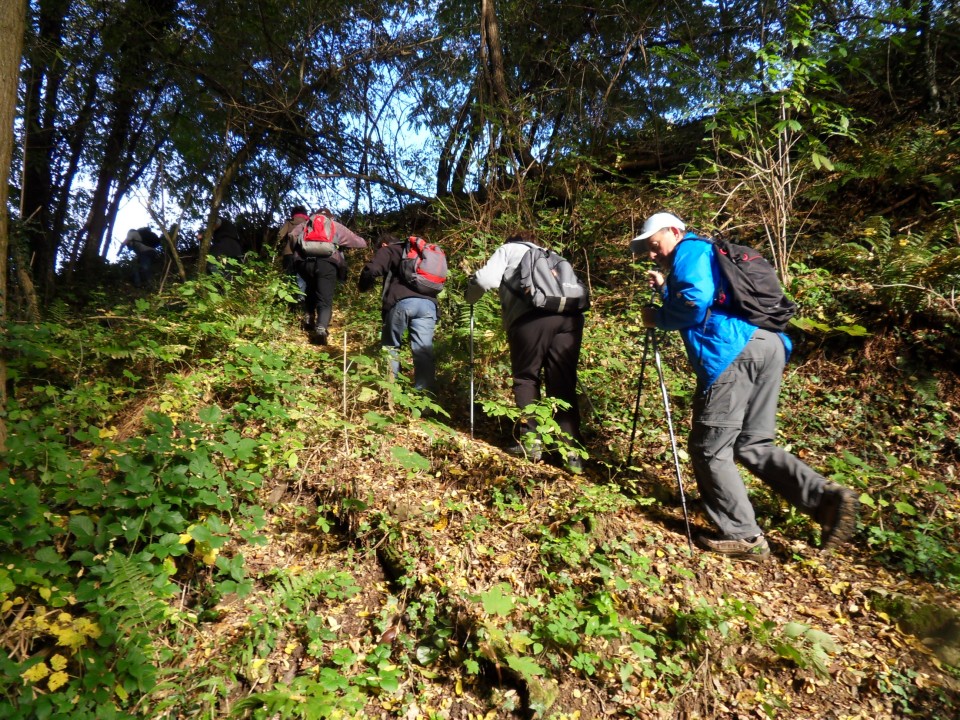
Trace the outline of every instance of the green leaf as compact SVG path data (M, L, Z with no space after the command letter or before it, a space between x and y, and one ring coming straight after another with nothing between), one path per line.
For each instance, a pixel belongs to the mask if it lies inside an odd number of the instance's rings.
M788 622L783 629L783 633L786 637L793 638L799 637L805 634L810 628L805 624L794 622Z
M511 655L506 658L508 666L515 671L520 674L523 678L528 680L533 677L540 676L545 674L543 668L530 658L527 658Z
M430 461L418 453L401 446L396 446L390 449L392 457L405 469L412 471L428 471L430 468Z
M376 391L371 388L363 387L360 391L357 398L358 402L365 403L371 402L377 399L378 395Z
M831 161L826 157L818 153L814 152L811 155L812 162L817 169L823 168L829 171L833 171L834 167Z
M94 537L95 533L95 528L93 522L89 516L85 515L73 515L68 522L68 529L76 536L78 541L82 543L86 543Z
M792 645L784 643L779 643L775 645L775 650L779 656L785 659L793 661L798 667L805 667L806 664L800 651Z
M505 584L500 584L493 587L488 591L480 596L485 612L489 615L497 615L503 617L508 616L513 610L515 603L515 598L511 595L504 594L504 589L511 589Z
M833 637L827 633L816 629L811 628L806 632L806 636L811 642L815 643L828 653L835 654L838 649Z
M198 416L201 422L212 424L216 423L222 418L222 409L218 406L214 405L199 409Z

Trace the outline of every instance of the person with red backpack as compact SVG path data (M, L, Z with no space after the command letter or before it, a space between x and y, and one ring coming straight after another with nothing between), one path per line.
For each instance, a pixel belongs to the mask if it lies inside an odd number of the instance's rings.
M365 292L374 286L376 278L383 278L381 311L382 317L382 346L391 356L391 370L395 378L400 374L399 351L404 334L408 333L414 369L414 387L432 394L436 391L435 363L433 338L438 316L437 297L446 278L446 260L442 250L420 238L414 237L403 240L391 234L383 234L378 240L378 248L373 257L361 271L357 287ZM425 273L429 278L421 280Z
M324 345L327 341L329 324L332 317L334 296L338 279L345 280L347 265L342 248L363 248L367 246L366 241L335 220L329 210L324 209L314 214L293 233L293 268L306 283L305 311L302 327L309 333L310 343Z
M704 510L719 532L716 536L700 536L697 544L710 551L753 560L764 560L770 552L737 466L737 461L795 507L813 517L821 526L821 544L824 551L849 539L855 531L859 500L856 492L828 481L795 456L774 445L781 376L793 344L781 330L782 301L770 304L771 316L768 320L755 313L747 319L749 302L738 308L727 302L727 296L736 293L735 278L727 279L719 252L733 246L686 232L686 225L672 213L661 212L650 216L630 247L635 254L647 255L659 268L648 272L650 284L661 300L661 305L642 308L641 319L646 328L679 331L697 379L688 449ZM744 272L755 272L760 266L756 265ZM772 284L761 280L757 287Z

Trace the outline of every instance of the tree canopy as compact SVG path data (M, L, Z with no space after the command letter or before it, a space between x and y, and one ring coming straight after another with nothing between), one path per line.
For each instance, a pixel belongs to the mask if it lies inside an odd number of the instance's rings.
M803 58L818 59L818 73L839 82L802 88L809 104L844 96L839 81L865 80L901 102L920 91L933 114L954 105L957 19L947 2L699 2L667 6L646 1L581 3L537 0L444 1L423 8L404 2L351 3L311 0L295 7L277 2L144 0L124 3L69 3L62 0L38 0L29 4L11 175L14 251L45 298L65 279L96 266L125 228L114 228L119 205L135 190L148 197L162 230L179 223L205 232L205 253L213 220L220 213L253 215L260 223L277 221L290 198L307 197L350 213L393 210L437 196L488 198L491 191L524 189L521 203L546 198L568 200L572 191L565 162L580 156L605 165L646 156L647 168L673 165L678 131L726 106L742 110L768 93L792 86Z

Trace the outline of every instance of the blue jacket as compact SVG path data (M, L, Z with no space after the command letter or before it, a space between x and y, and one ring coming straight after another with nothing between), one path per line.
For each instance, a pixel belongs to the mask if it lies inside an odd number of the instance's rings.
M656 327L666 330L677 330L681 333L689 360L703 390L709 388L744 348L758 328L742 319L728 314L714 305L721 278L712 243L688 232L672 252L672 265L662 292L662 305L656 313ZM788 358L793 345L786 334L780 333Z

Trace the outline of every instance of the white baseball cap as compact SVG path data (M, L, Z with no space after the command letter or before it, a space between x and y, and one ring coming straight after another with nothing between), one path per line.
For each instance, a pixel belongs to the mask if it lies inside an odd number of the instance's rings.
M686 228L685 224L673 214L666 212L661 212L653 215L646 220L642 228L641 234L634 238L634 241L641 241L649 238L656 233L666 228L676 228L683 232Z

